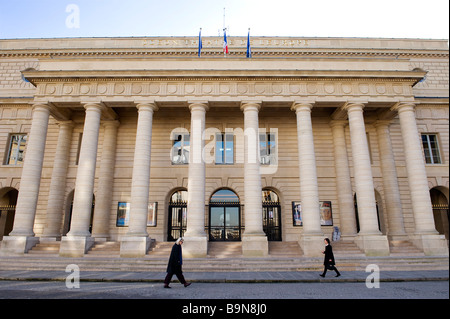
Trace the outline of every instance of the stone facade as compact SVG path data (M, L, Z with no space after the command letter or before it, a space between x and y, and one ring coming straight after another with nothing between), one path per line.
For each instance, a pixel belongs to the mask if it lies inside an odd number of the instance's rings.
M0 173L0 216L1 253L25 253L41 240L61 240L60 256L82 256L96 240L119 241L121 257L145 256L151 240L167 241L171 230L171 198L175 191L188 191L187 212L185 236L185 253L192 257L205 256L214 226L211 198L219 189L231 190L238 197L238 227L223 226L221 240L241 240L245 256L268 256L267 225L273 211L263 218L263 190L275 192L279 200L273 203L279 214L280 231L277 240L298 242L306 256L321 255L323 237L332 237L333 226L339 227L342 240L355 242L367 255L389 255L390 241L407 239L427 255L448 254L448 221L432 209L438 205L448 209L449 169L448 52L447 41L412 39L282 38L252 38L252 59L245 58L246 38L230 38L230 55L222 56L220 38L204 38L202 57L198 58L196 38L124 38L0 40L0 150L4 153ZM188 135L189 162L173 163L174 136L180 132ZM426 164L421 134L431 134L438 139L439 163ZM27 134L24 162L9 163L12 136L16 134ZM129 219L126 227L117 224L118 203L130 203ZM331 203L332 225L323 221L320 205L324 201ZM260 159L260 150L272 145L275 151L269 165ZM302 226L294 225L294 202L302 202ZM276 137L276 142L261 144L261 133ZM149 204L157 203L156 214L149 225ZM232 135L232 141L224 142L221 151L216 139ZM222 165L217 162L217 155L232 156ZM239 238L231 236L233 231L239 231Z

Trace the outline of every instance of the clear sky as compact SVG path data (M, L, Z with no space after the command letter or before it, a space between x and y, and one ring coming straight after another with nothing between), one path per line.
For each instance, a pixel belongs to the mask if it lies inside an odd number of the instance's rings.
M201 27L203 36L218 36L223 28L223 14L226 7L226 23L228 36L246 36L249 27L253 36L341 37L423 38L442 39L449 39L449 0L443 0L265 0L0 0L0 38L102 37L143 36L197 36Z

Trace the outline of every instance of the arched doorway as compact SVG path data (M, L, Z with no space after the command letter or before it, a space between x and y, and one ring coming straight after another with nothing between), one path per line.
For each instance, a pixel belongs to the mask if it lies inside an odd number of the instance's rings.
M440 234L444 234L446 239L449 240L449 201L445 195L445 191L448 195L448 190L443 187L435 187L430 190L430 195L432 203L433 213L435 224L435 228Z
M209 207L209 241L241 241L241 210L239 198L234 192L228 189L220 189L213 194L210 200Z
M14 220L15 214L16 202L17 204L18 191L13 188L8 187L0 190L0 240L2 240L4 236L8 236L13 229Z
M187 202L188 194L187 190L179 190L172 193L169 200L168 223L168 232L167 241L176 241L179 237L183 237L186 230L187 220Z
M263 207L263 229L267 237L268 241L282 241L281 230L281 207L279 198L278 194L273 191L269 189L262 189Z

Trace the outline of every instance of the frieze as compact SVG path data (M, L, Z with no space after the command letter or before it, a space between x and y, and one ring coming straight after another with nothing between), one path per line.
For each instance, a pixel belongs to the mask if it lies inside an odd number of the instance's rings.
M404 96L409 97L413 96L412 88L410 82L398 80L383 81L346 79L341 81L321 80L312 81L311 79L292 81L192 81L150 81L146 80L138 81L107 81L37 82L37 90L36 97L41 98L69 97L74 99L89 96L97 96L103 98L119 96L152 96L156 98L165 98L173 96L190 97L238 97L247 96L251 97L278 98L296 96L325 97L368 96L373 98L394 97Z

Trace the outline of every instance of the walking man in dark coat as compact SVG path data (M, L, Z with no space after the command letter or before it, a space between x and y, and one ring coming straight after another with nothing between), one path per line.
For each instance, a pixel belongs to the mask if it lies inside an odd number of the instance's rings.
M180 282L185 286L183 287L187 287L192 283L187 283L183 275L182 270L182 245L184 241L183 238L179 238L173 246L171 252L167 268L167 275L164 282L164 288L171 288L169 285L173 275L175 274Z
M320 274L321 277L325 277L327 270L335 270L336 274L335 278L340 276L340 274L338 270L335 266L335 262L334 255L332 250L332 246L330 244L330 240L326 237L324 240L326 247L325 245L325 249L323 252L324 256L325 254L324 261L324 270L322 274Z

